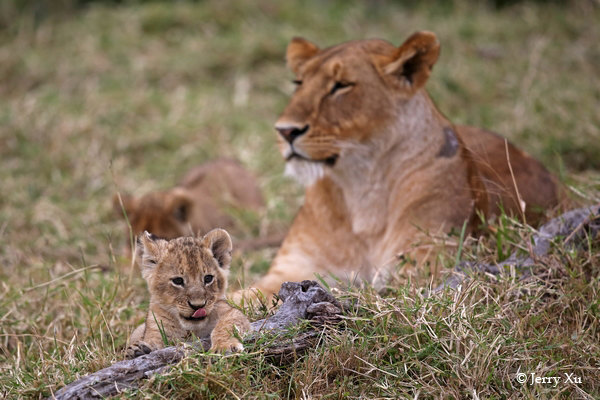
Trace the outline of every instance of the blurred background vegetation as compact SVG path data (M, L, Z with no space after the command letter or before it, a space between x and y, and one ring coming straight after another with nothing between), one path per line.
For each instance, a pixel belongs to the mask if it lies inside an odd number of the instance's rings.
M413 31L427 29L437 33L443 50L427 87L441 110L455 123L477 125L497 131L542 161L588 202L599 201L600 177L600 8L597 1L523 1L509 0L467 1L350 1L334 0L283 1L249 0L182 1L0 0L0 266L0 384L21 395L48 395L48 388L115 360L132 327L140 321L148 300L142 280L121 256L125 235L121 221L112 212L111 197L117 190L139 194L171 186L192 166L219 156L235 157L258 175L269 206L265 217L248 223L248 235L271 232L287 226L302 200L302 189L282 175L283 163L275 147L273 124L293 90L292 75L284 67L285 46L293 36L303 36L324 47L352 39L379 37L400 45ZM268 267L274 251L266 250L237 259L231 285L250 280Z

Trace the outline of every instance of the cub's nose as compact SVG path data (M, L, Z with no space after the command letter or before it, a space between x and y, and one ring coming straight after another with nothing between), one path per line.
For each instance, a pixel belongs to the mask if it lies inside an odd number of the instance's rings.
M285 123L277 124L276 123L275 128L284 139L291 145L297 137L301 136L307 132L309 128L308 124L302 127L295 125Z
M204 307L206 304L207 303L197 304L199 305L194 304L188 300L188 304L193 310L197 310Z

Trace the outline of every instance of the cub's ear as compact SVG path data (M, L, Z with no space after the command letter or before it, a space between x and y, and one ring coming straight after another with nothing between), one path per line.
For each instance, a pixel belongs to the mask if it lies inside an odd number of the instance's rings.
M136 245L136 256L139 261L141 267L142 275L146 280L152 274L156 267L160 258L161 246L166 241L155 236L147 231L144 231L138 238Z
M217 228L210 231L202 238L202 244L206 245L212 252L220 267L225 269L229 268L231 260L232 242L229 234L225 230Z
M406 40L398 49L390 62L383 66L384 73L399 79L402 85L412 94L422 87L430 76L431 70L438 58L440 50L440 45L435 34L427 31L421 31L415 33Z
M115 193L112 200L113 204L113 209L116 215L122 217L120 218L125 218L124 213L125 212L129 218L136 213L139 202L137 198L125 193Z
M297 37L294 37L289 43L287 48L286 57L287 67L298 76L299 67L310 58L314 56L319 50L317 46L311 42L305 39Z
M171 194L167 208L175 219L180 222L184 223L188 222L190 211L193 205L193 199L184 188L173 188L170 193Z

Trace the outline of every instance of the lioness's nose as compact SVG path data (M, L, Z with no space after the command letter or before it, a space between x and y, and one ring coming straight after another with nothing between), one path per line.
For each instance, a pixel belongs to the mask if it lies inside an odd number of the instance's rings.
M275 124L275 128L279 133L288 143L292 144L295 139L300 136L306 133L309 128L308 124L303 127L295 126L297 125L283 124Z

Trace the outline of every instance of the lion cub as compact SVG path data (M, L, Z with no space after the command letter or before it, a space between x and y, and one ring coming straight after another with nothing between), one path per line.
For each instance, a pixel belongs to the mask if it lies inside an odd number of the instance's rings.
M232 242L228 233L222 229L214 229L201 238L185 237L168 240L160 239L146 232L140 236L138 249L141 254L141 264L142 274L147 282L150 294L150 306L145 323L136 328L130 337L130 345L125 354L131 359L163 347L163 334L170 340L184 340L193 334L198 337L211 337L211 351L243 351L243 346L233 333L236 329L241 334L249 330L250 323L243 313L229 305L225 298L229 268L231 260Z
M170 239L182 236L191 236L206 232L215 226L230 229L240 228L231 214L231 210L249 210L257 213L264 209L265 205L256 177L235 160L220 158L192 168L175 187L162 191L155 191L139 197L123 194L120 201L118 195L113 196L113 206L119 216L123 217L124 210L135 237L147 231L161 238Z

